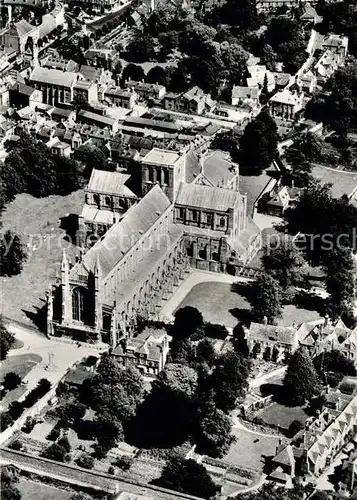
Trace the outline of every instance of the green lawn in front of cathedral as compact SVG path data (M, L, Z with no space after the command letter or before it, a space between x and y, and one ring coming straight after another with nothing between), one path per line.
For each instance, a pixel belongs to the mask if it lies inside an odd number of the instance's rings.
M178 306L176 310L185 306L190 306L195 307L200 310L205 320L214 323L223 324L230 329L236 326L237 322L245 320L249 314L250 308L249 302L244 294L236 291L232 291L230 284L211 281L198 284L194 286ZM321 314L314 310L309 310L292 304L284 307L282 318L278 320L278 323L285 326L291 326L294 321L298 324L304 322L319 319Z
M70 213L80 213L84 202L84 193L81 189L66 196L52 196L44 198L35 198L28 194L19 194L6 208L2 215L3 230L11 229L20 236L29 256L20 275L9 277L1 277L0 313L7 317L21 322L30 324L39 319L41 309L45 304L45 294L50 282L54 281L60 263L63 247L68 248L70 254L75 252L74 247L63 239L66 233L60 226L60 219Z

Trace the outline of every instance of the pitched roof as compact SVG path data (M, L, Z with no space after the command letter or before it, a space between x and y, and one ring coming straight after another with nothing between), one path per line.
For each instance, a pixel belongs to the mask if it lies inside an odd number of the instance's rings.
M189 184L181 183L176 200L176 204L218 211L225 212L233 208L240 196L239 192L233 190L217 187L195 184Z
M55 69L51 69L38 66L36 66L33 70L30 76L30 81L34 81L66 87L70 87L76 82L78 78L78 74L73 72L66 71L66 72Z
M255 87L234 86L233 85L232 94L232 100L233 98L240 99L258 99L259 95L259 88Z
M293 327L278 326L272 325L268 325L257 323L252 322L249 329L249 338L253 338L258 340L266 340L270 339L280 343L289 344L293 344L297 333L297 330Z
M23 19L16 23L15 22L15 27L17 32L20 37L23 36L24 36L34 30L36 30L36 27L27 22L27 21Z
M135 196L133 192L124 184L130 179L130 175L119 172L113 172L93 169L91 175L87 190L108 194L119 195L124 195L132 197Z
M83 257L83 263L87 270L94 271L98 259L104 276L108 274L137 242L153 225L170 206L170 202L159 186L155 185L138 204L131 207L126 213L122 220L118 222L109 229L102 239L97 242ZM75 272L77 264L70 270Z

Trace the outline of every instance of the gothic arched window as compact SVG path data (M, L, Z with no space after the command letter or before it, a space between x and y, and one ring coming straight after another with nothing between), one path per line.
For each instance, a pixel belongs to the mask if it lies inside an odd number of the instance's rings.
M72 314L73 320L80 321L84 320L83 319L84 307L84 303L85 291L82 287L77 287L73 290L72 295Z

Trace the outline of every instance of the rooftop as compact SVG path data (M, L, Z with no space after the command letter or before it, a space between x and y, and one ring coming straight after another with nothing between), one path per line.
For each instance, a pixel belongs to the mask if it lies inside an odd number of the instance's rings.
M297 330L293 327L286 327L282 326L268 325L257 323L252 322L249 328L249 338L253 338L259 340L266 340L270 339L283 344L292 345L295 341Z
M233 190L196 184L189 184L181 183L176 200L176 205L181 205L223 212L227 212L228 210L233 208L240 196L238 192Z
M165 165L169 165L174 166L181 157L178 153L174 151L157 148L154 148L150 151L149 151L143 159L142 162L146 164Z
M61 71L56 69L52 69L36 66L33 70L30 76L30 81L32 81L50 84L66 87L71 87L78 79L79 75L77 73L66 71L68 72Z
M135 196L133 192L124 184L130 179L130 175L119 172L113 172L93 169L91 175L87 190L98 192L101 193L117 195L123 195L131 197Z

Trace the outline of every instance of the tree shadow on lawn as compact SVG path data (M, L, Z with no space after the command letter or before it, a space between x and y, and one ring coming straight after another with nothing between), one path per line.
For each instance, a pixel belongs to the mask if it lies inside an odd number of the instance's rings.
M60 228L64 230L66 234L65 239L67 241L76 244L76 238L79 227L78 220L78 214L74 214L70 213L60 218Z
M272 395L273 397L273 401L281 405L289 407L293 407L298 406L291 403L290 400L289 395L287 394L283 385L271 383L267 383L260 386L260 390L263 397L266 397Z
M326 311L325 306L325 300L315 294L308 293L304 291L300 291L295 294L292 304L298 308L307 310L311 311L315 311L321 315L324 315Z
M22 309L22 310L26 315L32 322L41 332L46 333L47 327L47 308L45 300L41 299L40 300L45 303L42 307L36 306L34 306L35 312L33 311L29 311Z
M252 314L250 310L245 308L232 308L234 309L229 309L229 313L233 316L238 320L240 324L247 324L251 323L252 319Z

